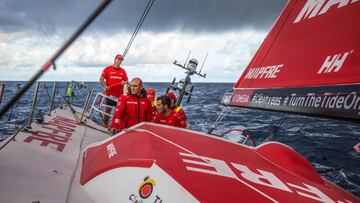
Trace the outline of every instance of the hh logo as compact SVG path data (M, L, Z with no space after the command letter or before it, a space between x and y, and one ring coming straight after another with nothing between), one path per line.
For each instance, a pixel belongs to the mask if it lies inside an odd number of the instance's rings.
M341 68L348 55L352 53L354 51L349 51L351 52L346 52L342 54L338 54L327 56L323 64L317 73L320 74L325 73L338 72Z

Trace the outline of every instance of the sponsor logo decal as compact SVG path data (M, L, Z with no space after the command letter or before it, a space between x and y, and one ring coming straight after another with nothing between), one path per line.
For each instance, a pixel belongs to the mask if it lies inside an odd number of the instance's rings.
M143 180L139 186L137 191L139 196L132 194L129 196L129 200L132 202L137 203L142 203L144 199L148 199L152 194L154 190L155 184L156 186L156 181L148 176L146 176ZM162 199L157 195L156 194L154 199L153 197L154 200L150 200L150 202L158 203L162 203Z
M110 159L111 158L117 154L116 148L115 147L113 143L109 143L111 144L107 145L108 158Z
M110 76L110 79L117 79L122 80L122 77L118 76Z
M311 18L324 14L332 7L337 6L336 8L340 8L351 4L357 2L360 0L313 0L308 0L304 6L295 20L294 23L297 23L307 18Z
M236 105L241 105L248 106L249 103L254 91L250 90L251 91L243 90L245 91L240 91L234 92L234 93L231 99L231 104Z
M273 65L261 67L255 68L250 68L245 77L245 79L266 79L273 79L277 77L277 75L281 70L281 69L284 65L285 64L281 64L279 65Z
M140 185L138 189L138 192L141 198L145 199L149 197L153 191L153 188L156 184L155 180L151 179L148 175Z
M75 125L77 125L76 121L59 116L56 116L50 120L46 126L42 126L41 129L24 139L24 142L30 143L33 142L40 142L40 146L46 147L50 147L60 152L62 152L70 139L77 126Z
M349 54L353 53L353 50L349 51L342 54L336 54L332 56L327 56L323 64L317 73L318 74L336 72L338 72L341 68L344 62Z

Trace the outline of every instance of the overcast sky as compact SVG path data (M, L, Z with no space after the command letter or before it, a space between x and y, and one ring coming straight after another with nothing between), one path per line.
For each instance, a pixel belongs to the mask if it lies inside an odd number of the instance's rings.
M191 50L191 58L197 58L201 66L206 54L209 55L202 72L208 74L206 79L194 77L193 81L202 82L235 82L249 62L285 5L286 0L175 0L156 0L139 33L125 59L122 66L128 73L129 78L140 76L145 81L153 81L166 82L171 81L173 77L182 78L184 71L171 63L175 60L183 63ZM101 1L97 0L0 0L0 81L7 80L28 80L40 67L60 47L91 13ZM68 80L97 81L104 67L112 64L115 54L123 52L148 1L149 0L114 0L109 6L67 51L57 61L57 71L49 70L40 80Z

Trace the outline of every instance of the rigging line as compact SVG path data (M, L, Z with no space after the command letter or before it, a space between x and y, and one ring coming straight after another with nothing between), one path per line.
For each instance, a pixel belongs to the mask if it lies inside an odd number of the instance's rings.
M45 63L32 77L15 96L11 98L1 110L0 108L0 117L2 117L14 104L32 85L41 76L48 70L63 53L79 36L94 20L108 5L111 1L112 0L103 0L102 2L86 20L76 31L65 43L56 53L47 61Z
M207 133L208 134L210 134L211 135L214 130L217 129L218 126L223 119L227 116L229 112L232 108L231 106L224 106L224 107L220 113L216 120L211 127Z
M74 110L74 109L71 104L71 103L67 97L63 96L63 99L65 103L70 109L73 114L74 117L77 123L81 123L79 122L80 120L77 114L76 110Z
M44 91L44 86L42 89L41 88L41 83L40 81L39 88L40 90L41 89L40 91L39 97L38 95L37 98L34 102L35 102L34 108L34 112L36 110L36 106L39 102L42 96Z
M149 0L148 4L145 9L143 14L138 23L137 27L136 27L134 32L125 50L123 56L124 54L124 58L125 56L129 50L135 38L147 15L153 4L154 0Z
M264 143L270 141L272 138L278 131L283 123L287 117L286 116L284 112L281 119L276 125L274 125L272 126L276 129L269 129L273 131L269 133L271 134L262 142Z
M124 59L131 46L136 36L142 25L150 10L155 0L149 0L149 1L140 19L139 20L137 25L131 37L131 38L128 43L123 54Z
M142 24L142 23L146 17L148 12L152 5L153 1L154 0L149 0L149 1L140 19L139 20L137 25L131 37L131 39L130 39L126 48L123 55L125 56L127 53L138 32Z
M46 83L43 84L45 85L43 85L45 89L49 100L51 101L51 97L48 91L48 89Z
M21 88L21 84L18 83L17 85L17 89L16 94L18 94ZM9 114L8 119L8 121L10 121L12 113L14 106L12 106L12 107ZM16 111L17 109L18 103L19 102L15 101L16 105L15 104Z

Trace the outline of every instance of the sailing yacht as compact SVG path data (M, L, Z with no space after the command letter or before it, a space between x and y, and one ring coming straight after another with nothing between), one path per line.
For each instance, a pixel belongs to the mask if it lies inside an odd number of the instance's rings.
M145 202L286 202L332 202L341 203L360 202L360 199L323 178L307 160L287 145L270 141L254 147L232 142L209 134L152 123L140 123L111 137L107 133L106 129L91 119L91 113L101 110L92 104L92 111L88 111L92 90L89 90L89 94L82 109L73 105L65 97L63 104L45 117L42 123L33 123L31 130L20 132L4 141L0 149L0 202L132 202L136 203ZM359 92L360 37L360 1L354 0L342 1L290 0L244 73L234 87L234 91L224 101L226 105L308 113L355 119L359 118L358 96ZM53 61L46 64L47 69Z

